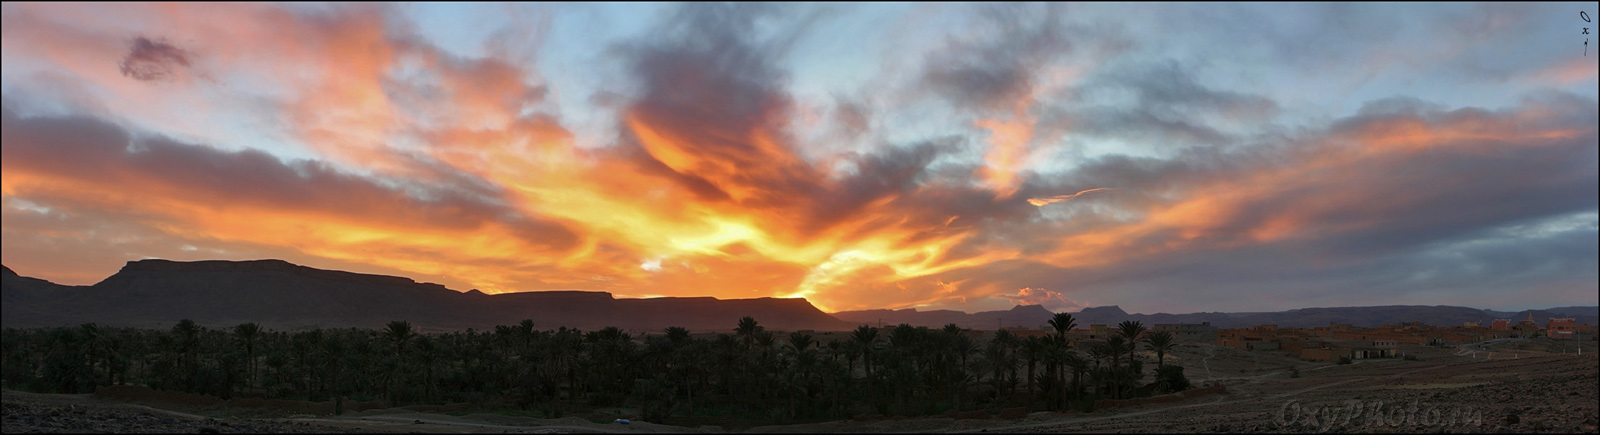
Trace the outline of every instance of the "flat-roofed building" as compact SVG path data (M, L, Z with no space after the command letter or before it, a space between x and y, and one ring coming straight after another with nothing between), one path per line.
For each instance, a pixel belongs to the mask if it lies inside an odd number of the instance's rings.
M1368 346L1356 346L1349 349L1349 355L1351 359L1391 358L1395 356L1395 349L1391 347L1387 348Z
M1214 341L1217 336L1218 328L1211 326L1210 322L1203 322L1198 324L1190 323L1168 324L1157 324L1151 329L1154 331L1171 333L1178 342L1183 343L1206 343Z
M1575 318L1551 318L1546 329L1546 334L1549 338L1556 339L1570 340L1573 339L1576 331L1576 322Z
M1246 350L1261 351L1280 350L1282 346L1278 341L1270 340L1251 340L1247 338L1244 344Z

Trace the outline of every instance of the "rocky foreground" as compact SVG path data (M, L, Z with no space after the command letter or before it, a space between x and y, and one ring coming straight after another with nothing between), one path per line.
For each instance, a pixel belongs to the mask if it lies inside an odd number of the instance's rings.
M219 420L128 404L102 402L91 399L86 395L48 395L6 391L0 403L3 408L3 423L0 427L4 433L274 433L363 433L361 430L303 423L262 420Z

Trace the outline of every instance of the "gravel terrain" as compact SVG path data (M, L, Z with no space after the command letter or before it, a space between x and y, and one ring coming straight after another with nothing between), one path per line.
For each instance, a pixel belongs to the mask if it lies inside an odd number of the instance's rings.
M99 401L87 395L52 395L5 391L0 405L3 409L3 432L7 434L16 433L83 433L87 432L108 433L361 433L357 430L288 421L277 421L250 419L234 419L222 420L135 405Z

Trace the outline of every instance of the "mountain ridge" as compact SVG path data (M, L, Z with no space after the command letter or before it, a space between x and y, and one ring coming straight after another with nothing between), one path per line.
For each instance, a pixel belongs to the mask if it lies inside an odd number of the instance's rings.
M487 294L476 289L464 292L410 278L318 269L273 259L240 261L210 260L189 262L149 259L130 261L116 273L90 286L69 286L20 275L4 265L0 288L0 322L6 327L61 326L92 322L107 326L167 327L185 317L210 327L252 322L279 328L336 327L377 327L391 320L406 320L430 330L485 329L530 318L546 329L560 326L593 329L610 325L632 330L658 331L667 326L681 326L697 331L731 331L740 316L753 316L770 330L847 330L863 325L940 327L954 323L964 328L989 330L1002 327L1042 328L1054 314L1040 305L1015 305L1011 309L968 313L954 310L880 309L824 313L802 298L719 299L714 297L619 298L605 291L561 290ZM1370 327L1413 320L1440 327L1503 319L1573 317L1581 324L1600 324L1600 306L1572 306L1508 312L1442 305L1400 305L1357 307L1312 307L1273 312L1128 313L1116 305L1083 308L1073 314L1079 327L1133 320L1147 324L1209 322L1220 329L1270 324L1286 327L1326 326L1333 322Z
M584 291L523 292L491 295L475 290L460 292L441 285L400 277L318 269L275 260L177 262L168 260L132 260L118 272L91 286L65 286L19 275L5 267L0 322L6 327L58 326L92 322L106 326L167 327L184 317L210 327L253 322L276 328L341 327L377 327L396 319L434 330L485 329L529 319L548 329L562 326L587 329L615 326L626 329L656 331L671 325L697 330L732 330L741 316L752 315L770 329L843 330L848 326L801 299L688 299L690 306L674 300L618 299L610 292Z
M1442 305L1397 305L1354 307L1311 307L1272 312L1205 312L1182 314L1129 314L1116 305L1087 308L1072 313L1079 329L1098 324L1113 326L1123 321L1139 321L1146 325L1180 323L1208 323L1219 328L1234 328L1268 325L1305 328L1340 323L1361 327L1376 327L1386 324L1417 321L1434 326L1460 326L1468 322L1487 322L1497 319L1525 319L1530 314L1541 324L1552 318L1572 317L1580 324L1600 324L1600 315L1586 314L1590 311L1600 312L1600 307L1558 307L1545 310L1525 310L1518 312L1502 312L1465 307ZM970 329L974 325L993 327L997 312L985 312L962 315L949 314L950 310L920 312L913 309L898 310L864 310L830 313L835 317L860 324L909 324L913 326L939 327L950 322ZM1004 318L1004 324L1029 328L1044 328L1054 314L1042 308L1032 315ZM937 316L924 313L942 313Z

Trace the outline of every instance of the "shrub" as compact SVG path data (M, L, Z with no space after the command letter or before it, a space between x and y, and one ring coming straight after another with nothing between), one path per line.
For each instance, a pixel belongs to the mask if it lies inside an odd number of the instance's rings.
M1161 367L1157 370L1156 377L1158 389L1165 392L1177 392L1186 390L1191 387L1189 381L1183 373L1183 367L1175 365Z
M1344 365L1351 364L1352 360L1348 357L1340 357L1338 361L1337 362L1338 365Z
M1290 374L1290 378L1297 378L1301 377L1301 373L1296 366L1291 366L1289 369Z
M1405 355L1402 359L1409 361L1416 361L1417 357L1414 355Z

